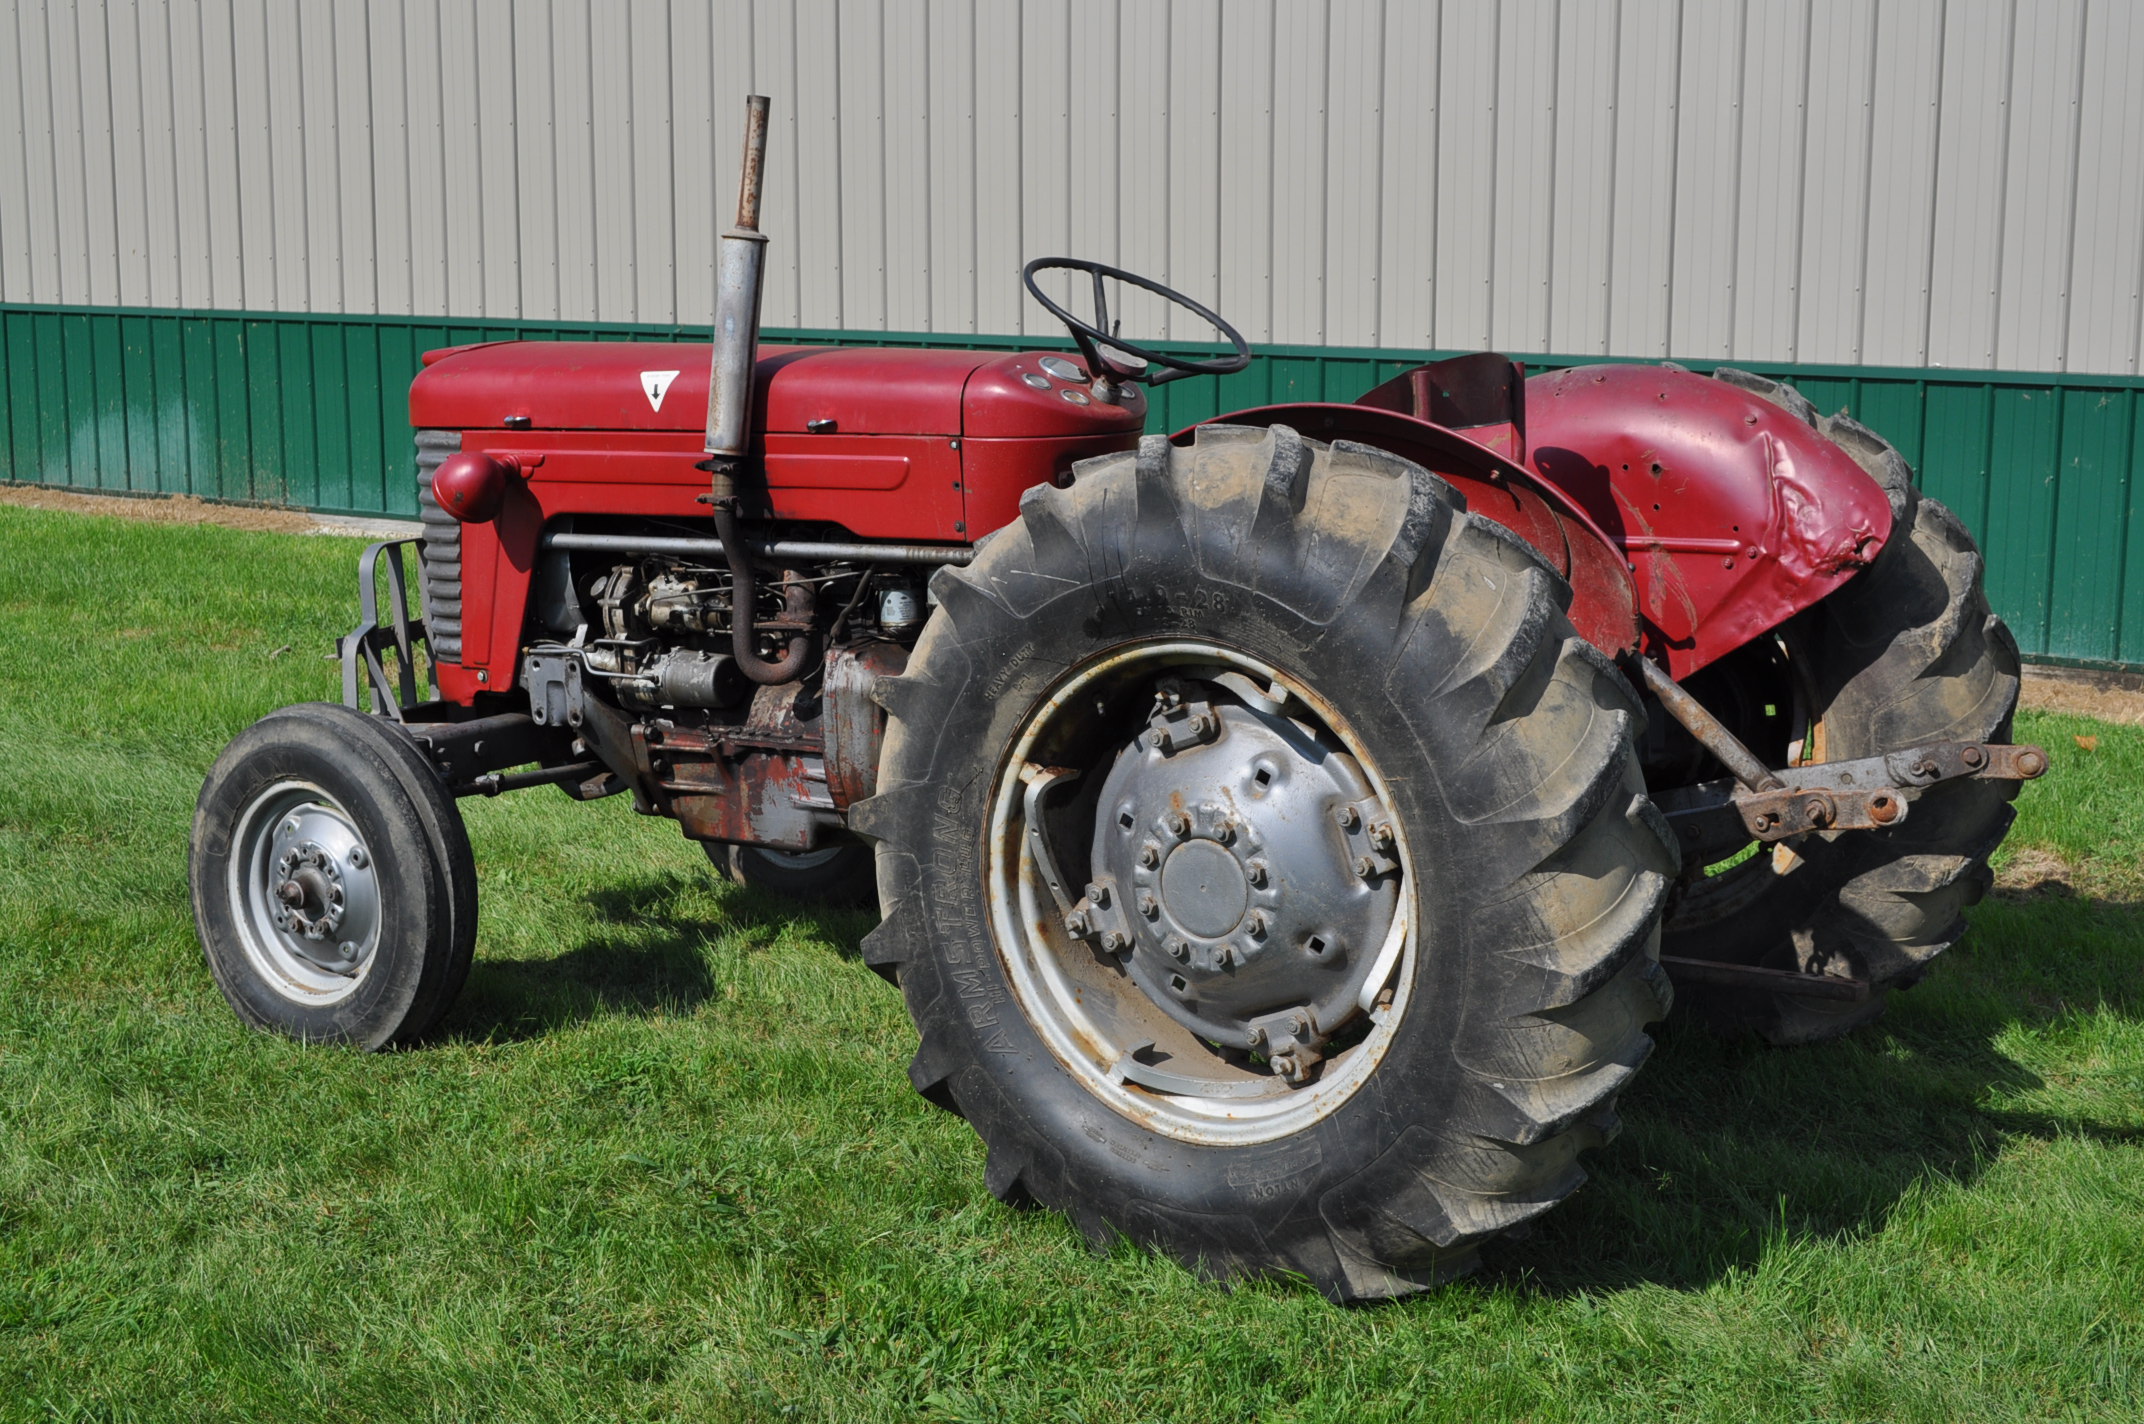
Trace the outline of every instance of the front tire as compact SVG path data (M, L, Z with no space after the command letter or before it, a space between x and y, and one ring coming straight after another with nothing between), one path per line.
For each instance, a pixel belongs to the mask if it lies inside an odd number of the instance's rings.
M875 839L883 924L866 941L867 959L898 982L922 1040L910 1076L925 1097L966 1117L987 1147L990 1190L1067 1212L1097 1245L1124 1234L1218 1277L1292 1271L1338 1300L1399 1295L1469 1269L1482 1242L1547 1210L1585 1179L1575 1156L1614 1133L1613 1099L1646 1057L1670 991L1657 962L1658 912L1677 859L1665 823L1645 798L1631 738L1639 710L1625 682L1564 618L1569 588L1507 530L1469 516L1449 486L1389 453L1271 430L1211 426L1083 466L1071 489L1036 488L971 566L933 579L939 606L901 678L879 685L890 719L876 798L851 809L851 824ZM1094 913L1073 928L1054 901L1027 823L1031 811L1061 858L1060 876ZM1310 789L1280 812L1257 799L1293 778ZM1316 1032L1300 1058L1280 1034L1298 1017Z
M374 1050L416 1039L430 1029L460 991L472 959L477 907L473 856L456 805L407 736L377 719L334 704L304 704L274 711L235 738L213 765L198 801L190 850L190 879L197 930L208 966L233 1010L250 1026L304 1040Z

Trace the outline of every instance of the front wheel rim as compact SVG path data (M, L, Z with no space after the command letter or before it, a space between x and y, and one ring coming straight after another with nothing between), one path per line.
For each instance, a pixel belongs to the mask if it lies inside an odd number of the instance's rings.
M321 787L296 780L275 783L251 799L237 820L225 888L228 906L247 959L259 981L284 1000L310 1007L327 1007L351 997L368 978L378 958L383 916L378 866L370 846L347 811Z
M1209 1145L1247 1145L1297 1134L1330 1116L1360 1089L1390 1047L1408 1008L1420 938L1413 909L1415 864L1400 816L1388 813L1377 826L1378 846L1366 842L1374 827L1360 815L1347 825L1348 806L1391 807L1390 788L1336 709L1300 679L1223 644L1184 638L1114 648L1074 671L1031 713L997 779L990 812L985 872L994 937L1015 998L1028 1023L1086 1091L1122 1116L1174 1139ZM1328 887L1360 870L1365 886L1383 885L1391 891L1389 919L1352 951L1346 967L1353 1014L1339 1025L1315 1071L1291 1082L1254 1051L1191 1031L1180 1012L1140 986L1133 971L1150 951L1143 931L1165 932L1180 909L1189 920L1215 914L1210 896L1174 905L1161 876L1136 874L1122 887L1132 948L1118 950L1113 974L1101 934L1072 938L1027 833L1028 784L1045 769L1067 719L1087 719L1098 706L1175 673L1200 678L1223 675L1255 711L1261 706L1335 743L1369 795L1334 807L1342 819L1327 837L1337 869L1295 841L1290 862L1299 884ZM1227 845L1243 862L1247 846L1205 823L1230 820L1252 850L1275 826L1204 803L1187 807L1176 832L1182 846ZM1193 929L1215 931L1198 947L1180 930L1165 936L1187 965L1217 972L1207 953L1240 954L1261 945L1213 920ZM1087 829L1101 846L1105 820L1129 808L1098 801ZM1202 871L1226 870L1229 856L1204 847L1194 859ZM1274 953L1306 948L1317 936L1300 930ZM1118 784L1125 752L1096 776ZM1260 901L1254 892L1245 902L1246 917ZM1105 730L1087 735L1107 744L1113 736ZM1212 734L1216 744L1235 732L1225 728Z

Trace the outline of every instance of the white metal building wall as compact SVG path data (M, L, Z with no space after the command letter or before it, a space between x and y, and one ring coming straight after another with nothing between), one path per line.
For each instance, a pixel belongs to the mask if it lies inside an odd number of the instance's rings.
M729 216L743 93L772 94L769 325L1011 333L1053 329L1017 290L1020 259L1058 251L1113 260L1211 299L1256 341L2137 374L2144 341L2144 3L2131 0L777 0L0 0L0 299L17 302L700 322L711 310L710 236Z

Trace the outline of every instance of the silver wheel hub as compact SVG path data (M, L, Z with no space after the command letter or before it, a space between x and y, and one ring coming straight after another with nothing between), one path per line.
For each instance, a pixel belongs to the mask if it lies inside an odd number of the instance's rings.
M346 902L339 865L317 842L307 841L285 850L276 863L274 893L277 926L313 941L325 939L339 928L345 916Z
M1200 685L1171 678L1158 691L1154 722L1192 724L1184 733L1145 731L1121 750L1102 789L1091 860L1100 885L1129 886L1129 904L1120 915L1133 980L1158 1004L1196 1034L1226 1046L1288 1058L1281 1071L1295 1077L1329 1035L1357 1013L1364 979L1392 924L1399 896L1398 863L1377 846L1391 847L1391 817L1352 757L1310 727L1263 707L1195 698ZM1109 909L1090 907L1091 916L1105 935Z
M382 921L380 885L373 856L351 817L318 787L286 781L261 792L239 817L228 885L232 914L256 972L274 991L298 1003L326 1004L347 996L369 970L379 943Z
M1249 1144L1282 1138L1334 1112L1367 1082L1407 1011L1417 949L1410 912L1408 848L1385 787L1333 707L1296 679L1218 643L1166 638L1114 649L1075 671L1031 714L998 776L990 820L988 877L993 928L1020 1010L1058 1060L1099 1100L1126 1117L1188 1142ZM1085 857L1087 884L1065 877Z

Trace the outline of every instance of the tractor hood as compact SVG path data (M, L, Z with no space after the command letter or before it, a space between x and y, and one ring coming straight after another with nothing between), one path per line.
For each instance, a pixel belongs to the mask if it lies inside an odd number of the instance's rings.
M1016 437L1110 433L1143 425L1144 402L1118 407L1081 402L1063 393L1074 385L1040 376L1037 356L958 350L761 346L758 361L754 425L765 432L805 434ZM458 347L429 352L410 392L411 422L417 428L700 432L705 426L711 353L709 344L523 341Z

